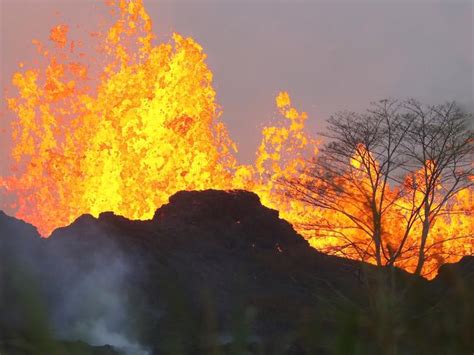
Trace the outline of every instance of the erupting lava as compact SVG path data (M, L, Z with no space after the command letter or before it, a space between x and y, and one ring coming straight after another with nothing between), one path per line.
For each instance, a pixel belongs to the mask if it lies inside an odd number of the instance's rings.
M12 83L18 90L17 96L7 99L8 107L16 116L13 126L12 176L0 179L4 193L15 197L14 209L17 217L35 225L43 236L47 236L57 227L68 225L81 214L89 213L96 216L103 211L111 211L132 219L150 219L156 209L168 201L169 196L180 190L219 189L241 188L256 192L267 206L277 209L315 247L324 251L359 259L360 255L342 251L336 230L343 224L343 217L333 212L323 211L292 199L276 181L280 178L294 176L305 166L306 158L317 154L317 141L304 131L306 115L292 107L289 95L283 91L276 97L276 104L282 116L281 124L263 129L263 139L253 166L239 164L234 155L237 149L220 118L222 113L215 99L216 94L212 85L213 74L205 62L206 57L201 46L191 38L185 38L175 33L169 42L158 44L152 32L152 24L141 0L129 1L108 1L114 22L107 31L92 34L88 40L97 43L97 52L93 57L82 52L83 42L71 40L68 25L58 25L51 30L49 46L35 41L41 60L37 66L14 73ZM439 264L458 260L460 256L471 253L472 244L460 239L439 243L445 236L466 235L472 227L470 219L466 215L453 214L439 220L432 232L433 248L425 266L425 276L433 276ZM416 254L414 237L398 265L412 271L416 263L409 258ZM306 227L316 218L325 220L334 232L332 237ZM450 208L462 205L470 207L471 191L463 191ZM396 223L392 223L393 230L384 231L392 238L397 238ZM393 219L397 219L402 211L393 209ZM360 238L355 230L353 239Z

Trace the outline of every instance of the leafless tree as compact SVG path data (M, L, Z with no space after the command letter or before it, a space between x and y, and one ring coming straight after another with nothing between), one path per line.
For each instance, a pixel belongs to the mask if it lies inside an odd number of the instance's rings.
M323 134L328 141L299 177L281 181L291 196L317 208L336 212L348 221L348 225L335 227L323 220L315 221L312 227L321 230L328 230L328 234L337 234L344 241L337 251L344 254L346 248L356 252L361 260L366 260L368 256L373 257L378 265L394 265L401 257L415 222L422 222L423 228L420 240L416 272L420 274L425 258L426 243L430 227L452 197L461 190L470 186L472 174L472 163L471 159L473 138L467 123L472 116L463 112L453 103L426 108L414 100L403 102L384 100L377 103L366 113L342 112L331 117L328 121L327 133ZM385 240L384 228L389 210L396 205L398 209L402 200L412 202L404 205L399 228L400 235L396 242ZM344 231L356 229L366 237L364 241L351 239ZM420 185L420 171L423 181Z
M417 264L415 273L420 274L423 268L429 234L431 228L436 218L443 212L454 196L462 190L473 186L473 149L474 137L469 125L472 124L473 115L465 112L453 101L442 105L425 107L415 100L409 100L403 105L408 112L406 116L411 125L402 142L403 153L408 159L404 167L408 173L413 176L410 188L413 196L418 195L418 202L414 202L416 215L422 224Z
M390 184L404 163L401 153L402 142L412 123L399 113L401 105L398 101L383 100L373 106L371 110L364 114L359 114L352 112L341 112L329 118L327 131L324 135L328 140L308 169L303 172L304 178L289 179L282 182L295 197L317 207L334 211L346 217L350 224L347 228L355 228L368 237L371 243L363 243L347 240L347 246L356 250L363 261L367 255L374 257L378 265L385 264L384 260L391 260L391 250L384 248L383 233L383 225L384 215L393 203L399 198L398 194L389 194ZM316 223L315 228L327 228L322 221Z

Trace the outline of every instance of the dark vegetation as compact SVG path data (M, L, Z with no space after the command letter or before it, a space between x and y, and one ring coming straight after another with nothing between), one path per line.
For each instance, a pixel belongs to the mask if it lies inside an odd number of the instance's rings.
M70 226L55 231L49 239L40 239L33 227L0 213L0 354L173 354L339 354L343 355L356 354L471 354L474 349L474 257L466 256L459 263L443 266L435 280L429 281L392 267L377 267L320 253L310 247L276 211L263 207L256 195L243 191L228 192L210 190L199 192L180 192L170 198L170 203L159 209L151 221L132 221L105 212L98 219L83 215Z

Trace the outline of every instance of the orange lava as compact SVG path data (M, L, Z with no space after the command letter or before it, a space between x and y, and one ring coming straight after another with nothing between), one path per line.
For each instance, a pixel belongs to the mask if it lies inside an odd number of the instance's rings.
M103 211L111 211L131 219L149 219L159 207L168 201L169 196L180 190L221 189L243 188L256 192L265 205L278 210L314 247L329 253L374 262L370 256L362 256L341 247L345 242L337 235L347 222L337 213L318 209L298 201L287 194L284 187L276 183L281 178L295 176L307 163L307 158L317 154L318 142L304 130L307 113L296 111L287 92L280 93L275 101L282 118L277 125L264 127L254 165L242 165L235 159L236 145L231 139L221 119L222 111L216 101L216 93L212 85L213 75L206 63L206 54L196 40L174 33L170 41L158 43L152 31L152 23L141 0L129 1L108 1L111 11L112 24L105 32L92 34L87 40L96 43L97 54L93 56L82 53L79 41L70 40L68 25L58 25L51 30L48 45L34 40L42 61L33 67L23 68L13 75L12 82L19 94L7 99L8 108L17 117L13 123L12 176L0 178L0 186L6 194L15 196L14 208L17 217L35 225L43 236L47 236L56 228L68 225L80 215L88 213L96 216ZM473 220L464 214L451 213L437 220L430 237L432 245L423 274L432 278L441 264L456 261L463 255L472 253L472 239L450 238L470 234ZM417 225L398 265L412 272L416 264ZM384 232L387 240L394 240L398 237L397 220L403 216L403 209L394 207L389 216L393 221ZM472 208L472 191L463 191L449 208L465 207ZM311 222L318 219L326 222L330 233L310 228ZM344 233L354 240L362 239L359 231Z

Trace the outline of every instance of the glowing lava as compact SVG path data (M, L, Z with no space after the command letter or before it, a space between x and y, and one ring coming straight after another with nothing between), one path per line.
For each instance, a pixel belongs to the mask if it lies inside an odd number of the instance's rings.
M319 210L291 198L276 181L281 178L294 176L305 167L307 157L317 154L317 141L303 130L307 115L292 107L289 95L283 91L276 97L276 104L283 118L277 126L264 127L254 166L240 165L235 158L236 147L220 118L221 113L212 84L213 76L205 61L206 57L201 46L191 38L185 38L175 33L169 42L158 44L152 30L152 24L141 0L131 1L108 1L114 23L105 32L92 34L88 40L97 42L97 52L92 57L81 50L82 41L70 40L68 25L55 26L50 33L49 46L34 40L42 61L34 67L14 73L12 82L19 94L7 100L8 107L16 116L13 126L12 177L0 178L0 186L17 201L11 206L18 217L36 226L42 235L47 236L57 227L68 225L80 215L88 213L96 216L103 211L111 211L131 219L147 219L152 217L156 209L168 201L169 196L180 190L221 189L243 188L256 192L267 206L278 209L313 246L330 253L373 262L370 257L363 257L342 248L342 241L337 236L338 228L342 228L344 217L332 212ZM426 276L433 276L438 266L472 252L465 240L454 240L436 244L426 264ZM469 218L464 215L454 214L437 222L431 240L438 241L449 235L467 234L472 226ZM398 265L412 271L416 262L409 257L416 255L414 237ZM329 234L308 228L315 219L324 219L333 232ZM458 196L456 204L469 204L472 192L466 191ZM392 230L385 231L390 238L398 238L395 222ZM403 211L394 209L392 217L395 221ZM356 240L361 238L355 230L352 237Z

